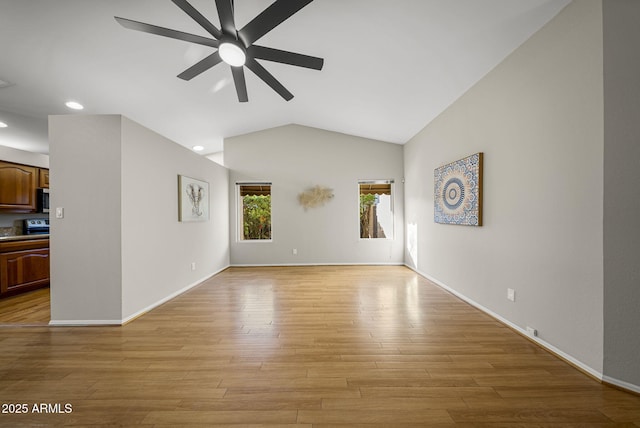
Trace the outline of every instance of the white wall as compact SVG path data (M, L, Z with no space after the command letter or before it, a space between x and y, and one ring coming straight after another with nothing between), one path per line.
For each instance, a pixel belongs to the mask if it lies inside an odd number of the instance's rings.
M640 204L638 186L640 179L640 120L640 37L640 3L636 0L607 0L603 2L604 26L604 87L605 91L604 156L604 327L604 370L608 380L621 381L636 386L631 388L640 393L640 230L638 223Z
M18 149L2 145L0 145L0 160L45 168L49 168L49 156L45 154L36 153Z
M296 125L289 125L268 130L231 138L225 139L224 163L230 170L230 229L231 263L236 265L253 264L304 264L403 263L403 169L402 146ZM238 242L237 235L235 182L253 180L272 182L272 224L273 242ZM390 239L359 240L359 210L358 179L394 179L395 237ZM317 184L334 189L334 198L321 207L305 210L298 204L298 194ZM299 251L297 255L292 254L293 247Z
M603 231L603 98L602 9L600 0L582 0L572 3L416 136L405 147L406 202L407 246L406 263L520 329L531 326L537 329L541 340L595 375L603 374ZM435 224L433 218L433 168L479 151L484 152L484 226L478 228ZM507 288L516 289L516 303L506 300Z
M49 116L50 155L50 195L51 207L64 207L64 219L57 219L52 215L50 221L51 323L79 322L100 323L119 323L122 318L121 267L121 117L117 115L103 116L70 115L66 116Z
M0 146L8 147L24 151L41 154L45 157L48 152L47 123L46 119L22 115L11 111L5 110L0 107L0 120L9 126L5 128L0 128Z
M224 151L219 151L221 152L217 152L207 155L206 158L220 165L224 166Z
M65 219L51 219L51 297L52 324L119 324L211 276L229 264L228 238L228 171L222 167L119 115L83 116L50 116L51 195L52 207L65 207ZM179 223L177 211L178 173L209 181L211 193L211 220L203 223ZM197 270L191 271L190 262L196 262Z
M229 265L228 226L228 170L201 156L123 117L122 127L122 267L123 315L125 319L183 289L198 283ZM176 177L180 174L208 182L210 190L210 220L205 222L178 222L178 182ZM191 262L196 262L196 270L191 270Z

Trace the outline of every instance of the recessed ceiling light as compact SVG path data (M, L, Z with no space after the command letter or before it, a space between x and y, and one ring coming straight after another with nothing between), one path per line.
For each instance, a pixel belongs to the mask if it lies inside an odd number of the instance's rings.
M81 104L77 102L73 101L69 101L64 104L69 108L75 110L80 110L84 109L84 106Z
M0 128L5 128L9 126L5 123L0 121Z
M199 151L203 151L204 149L204 147L200 145L197 145L192 147L193 150L199 152Z

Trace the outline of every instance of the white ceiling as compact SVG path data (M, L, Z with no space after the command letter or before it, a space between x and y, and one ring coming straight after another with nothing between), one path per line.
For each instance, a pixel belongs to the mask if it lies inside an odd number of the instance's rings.
M207 47L125 29L112 18L118 16L205 36L209 35L169 0L0 0L0 79L14 84L0 89L0 120L10 125L0 130L0 144L47 154L46 115L71 113L63 104L70 98L85 104L84 114L118 113L124 115L189 148L197 144L205 146L204 154L221 151L223 138L291 123L295 123L399 144L405 143L483 76L562 9L571 0L316 0L259 40L258 44L325 58L322 72L263 61L263 65L296 96L288 103L247 69L248 103L238 103L229 67L222 63L188 82L175 77L214 50ZM236 22L239 29L270 4L271 0L235 0ZM214 0L191 0L191 4L218 26Z

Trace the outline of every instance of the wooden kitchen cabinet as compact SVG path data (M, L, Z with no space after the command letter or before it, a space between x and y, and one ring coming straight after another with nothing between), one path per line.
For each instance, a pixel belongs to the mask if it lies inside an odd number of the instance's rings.
M49 169L39 168L38 171L38 188L49 188Z
M11 212L34 212L36 209L36 185L38 177L38 168L29 166L0 161L0 211Z
M22 241L0 242L0 298L5 297L48 286L50 282L49 253L49 239L35 239Z

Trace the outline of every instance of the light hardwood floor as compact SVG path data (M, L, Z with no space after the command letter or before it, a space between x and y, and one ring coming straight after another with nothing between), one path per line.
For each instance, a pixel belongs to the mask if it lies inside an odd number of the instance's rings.
M640 397L602 385L404 267L345 267L232 268L123 327L52 328L46 327L0 328L0 403L27 403L29 414L0 414L0 426L142 426L370 427L640 427ZM33 405L41 403L71 405L72 413L33 414Z
M48 325L50 318L50 298L49 287L18 295L0 299L0 326L5 325Z

